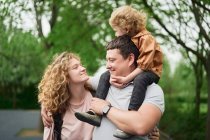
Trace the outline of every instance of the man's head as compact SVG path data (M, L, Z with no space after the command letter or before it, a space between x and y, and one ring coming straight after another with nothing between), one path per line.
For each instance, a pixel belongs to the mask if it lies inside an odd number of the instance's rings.
M120 36L114 39L110 42L108 44L106 47L107 52L106 56L107 62L106 68L110 71L110 73L117 76L126 76L136 68L137 64L137 60L139 55L139 51L135 45L132 41L130 37L126 35L122 35L124 36Z

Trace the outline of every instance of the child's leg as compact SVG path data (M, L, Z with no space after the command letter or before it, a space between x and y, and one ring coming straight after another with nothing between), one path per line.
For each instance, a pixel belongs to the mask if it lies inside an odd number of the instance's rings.
M96 92L96 97L101 99L105 99L108 93L108 92L110 85L110 81L109 83L110 77L110 73L111 72L107 71L103 73L100 78L98 86Z
M102 99L105 99L108 93L108 92L110 85L109 81L110 77L110 73L108 71L104 73L103 73L100 78L97 90L96 89L96 93L95 97ZM102 117L96 114L91 110L90 110L86 112L76 112L75 114L76 118L84 122L86 122L92 125L96 126L100 126L101 120Z
M145 71L135 77L134 80L134 87L132 93L131 100L130 98L130 103L128 109L131 110L138 110L141 105L143 102L145 97L147 86L153 83L153 82L158 83L159 79L159 77L155 74L153 72L147 71ZM133 135L124 132L120 130L116 130L118 131L115 131L114 136L118 138L124 139L128 139L133 136Z
M128 109L131 110L138 110L142 103L143 103L145 96L147 88L147 86L153 83L153 82L158 83L159 80L159 76L158 76L154 73L150 71L145 71L135 77L134 82L134 86Z

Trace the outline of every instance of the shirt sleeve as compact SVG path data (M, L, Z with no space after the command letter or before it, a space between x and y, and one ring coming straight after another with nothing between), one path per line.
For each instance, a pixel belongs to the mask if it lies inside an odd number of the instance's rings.
M139 68L141 68L143 70L148 70L152 68L154 56L155 56L156 46L156 40L150 35L145 35L147 36L143 36L140 40L139 45L140 46L139 49L140 53L139 57L137 61Z
M54 126L54 122L50 128L46 127L44 127L44 129L43 140L54 140L53 134Z
M144 103L150 103L154 105L159 108L162 114L164 113L165 107L164 95L162 90L160 86L156 84L152 83L154 84L149 85L147 88L146 94L145 98Z
M100 78L101 75L106 71L106 67L104 66L103 66L99 68L95 74L91 77L90 78L90 84L94 90L96 90L98 86Z
M90 84L94 91L95 90L97 89L100 77L100 75L95 75L91 77L90 78Z

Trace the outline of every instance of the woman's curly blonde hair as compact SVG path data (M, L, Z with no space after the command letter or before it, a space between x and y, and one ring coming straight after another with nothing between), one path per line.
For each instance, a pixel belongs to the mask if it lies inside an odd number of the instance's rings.
M80 60L79 57L72 53L64 52L59 55L55 55L50 65L48 65L45 71L41 81L38 86L39 93L38 96L38 102L42 104L42 106L44 106L46 110L51 112L52 113L60 112L65 112L67 107L69 104L69 99L71 98L71 94L69 88L69 78L70 80L69 71L71 61L73 58L79 60Z
M146 23L147 15L143 11L139 11L135 9L130 6L126 5L127 6L122 6L118 8L113 11L109 20L109 24L110 24L112 28L117 27L123 30L128 32L128 35L132 37L134 36L141 31L146 27Z

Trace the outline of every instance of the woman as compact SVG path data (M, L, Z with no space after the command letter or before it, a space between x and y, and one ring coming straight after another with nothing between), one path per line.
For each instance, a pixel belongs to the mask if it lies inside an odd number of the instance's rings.
M74 115L75 112L84 112L89 109L92 96L89 88L86 83L89 78L86 72L86 69L81 65L79 57L72 53L64 52L54 58L51 64L47 68L41 81L38 87L39 90L38 101L47 112L51 119L54 118L54 122L56 122L55 117L57 114L61 114L61 117L63 121L61 125L61 129L60 136L55 133L55 128L58 128L57 123L53 123L50 128L46 127L44 129L44 134L43 139L46 140L58 139L67 140L91 140L92 136L93 126L78 120L76 118Z

